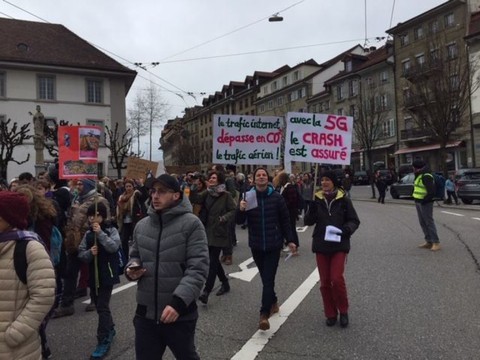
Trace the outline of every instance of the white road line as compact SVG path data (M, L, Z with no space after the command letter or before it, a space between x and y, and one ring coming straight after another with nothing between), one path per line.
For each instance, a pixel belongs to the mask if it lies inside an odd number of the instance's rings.
M230 277L236 278L238 279L249 282L255 277L258 272L258 268L256 266L248 269L248 265L254 262L253 257L251 257L249 258L238 265L241 270L241 271L227 274Z
M473 220L477 220L480 221L480 218L472 217Z
M308 294L318 281L319 277L317 268L309 276L281 306L279 313L274 315L269 319L270 329L266 331L258 330L231 359L232 360L251 360L255 359L269 341L298 306Z
M447 214L461 217L465 216L466 215L451 212L445 211L440 211L443 213Z
M130 282L126 284L113 289L112 294L112 295L127 289L136 285L137 285L137 282ZM90 299L89 299L82 302L84 304L90 304Z
M299 232L305 232L308 228L308 226L304 226L302 227L296 227L296 231Z

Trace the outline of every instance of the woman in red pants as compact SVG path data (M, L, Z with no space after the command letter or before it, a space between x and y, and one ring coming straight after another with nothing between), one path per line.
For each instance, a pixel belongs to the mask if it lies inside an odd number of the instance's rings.
M315 201L310 206L304 219L305 225L315 225L312 244L312 250L315 254L321 282L320 289L322 297L327 326L332 326L336 324L339 314L341 327L347 327L349 322L348 313L348 299L344 271L347 255L350 249L350 237L358 227L360 223L359 219L351 201L344 190L340 187L339 182L334 172L328 171L321 175L321 190L315 194Z

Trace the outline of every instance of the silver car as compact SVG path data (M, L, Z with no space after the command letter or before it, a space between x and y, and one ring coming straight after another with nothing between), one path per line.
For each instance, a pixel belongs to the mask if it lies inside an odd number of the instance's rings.
M464 204L471 204L475 200L480 200L480 169L468 169L463 172L461 176L457 181L457 188L458 186L457 194Z

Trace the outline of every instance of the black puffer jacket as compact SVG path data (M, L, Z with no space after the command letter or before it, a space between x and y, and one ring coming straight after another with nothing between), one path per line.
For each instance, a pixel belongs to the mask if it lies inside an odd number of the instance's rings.
M256 192L258 206L248 211L241 211L237 208L237 215L236 220L237 224L243 224L247 218L248 222L249 247L256 250L269 251L282 248L284 244L284 238L287 242L292 242L292 235L289 218L289 213L285 202L281 194L275 191L273 187L269 185L266 191L258 192L255 187L250 190Z
M329 203L325 197L323 191L320 191L315 194L315 200L310 206L304 218L304 224L310 226L315 224L315 228L313 233L312 250L314 253L330 254L337 252L344 252L348 253L350 249L350 236L355 232L359 225L360 221L351 201L342 189L337 189L336 197ZM325 241L325 233L327 225L332 225L342 230L341 241L337 242Z

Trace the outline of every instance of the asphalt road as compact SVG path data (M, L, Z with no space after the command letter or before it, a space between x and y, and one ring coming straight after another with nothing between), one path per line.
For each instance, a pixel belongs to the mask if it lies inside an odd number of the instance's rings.
M346 272L350 304L350 326L346 329L325 327L314 257L310 250L311 227L300 233L300 256L279 263L276 288L281 307L280 313L271 319L272 329L266 332L257 331L261 284L253 264L248 264L250 255L246 239L247 231L237 228L238 244L234 253L234 265L226 267L231 276L232 291L221 297L211 296L208 306L199 305L200 316L196 336L197 349L202 359L253 359L272 360L305 359L479 359L480 329L480 242L479 238L480 214L475 207L434 207L434 213L442 247L438 253L416 248L423 239L414 208L409 200L389 201L384 205L368 200L368 187L353 189L352 197L361 221L360 229L354 234ZM75 314L69 317L51 320L48 329L49 340L55 359L87 359L95 346L97 314L83 312L85 305L77 301ZM134 331L132 322L135 306L135 285L113 294L111 305L117 330L117 336L107 359L134 359ZM170 353L163 358L173 359ZM254 275L250 282L247 275Z

